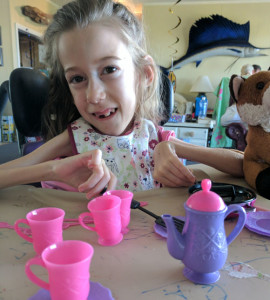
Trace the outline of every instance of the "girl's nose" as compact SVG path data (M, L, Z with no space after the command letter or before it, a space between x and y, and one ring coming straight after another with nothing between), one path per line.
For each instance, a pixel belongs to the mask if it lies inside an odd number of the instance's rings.
M94 78L90 80L89 81L86 93L86 98L88 103L98 103L103 100L105 99L106 95L104 85L102 81L98 78Z

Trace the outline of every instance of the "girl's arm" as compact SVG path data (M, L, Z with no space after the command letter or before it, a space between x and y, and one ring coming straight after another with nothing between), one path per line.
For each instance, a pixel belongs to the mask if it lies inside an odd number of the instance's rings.
M19 184L25 184L40 181L58 181L63 182L77 188L82 192L86 192L88 198L98 194L104 187L108 185L108 189L114 189L116 182L116 178L108 169L102 159L101 150L90 151L79 155L72 156L72 151L67 130L61 134L46 143L34 151L27 155L7 163L0 165L0 188L8 187ZM64 157L69 156L66 158L58 160L53 160L57 157Z
M26 155L14 160L0 165L0 170L9 169L20 167L26 167L34 165L54 159L58 157L72 156L72 151L67 130L45 143L41 146L32 152Z
M209 148L195 145L184 142L173 137L171 137L169 141L160 143L156 146L154 155L155 163L154 178L160 182L167 186L187 186L193 184L195 180L195 178L189 169L184 166L178 158L183 158L205 164L226 173L236 176L243 176L243 153L229 149L217 148Z
M176 153L179 157L205 164L225 173L230 174L237 177L241 177L244 176L243 171L243 156L244 158L243 152L231 149L217 148L212 148L200 146L195 145L187 143L173 137L169 140L175 145Z

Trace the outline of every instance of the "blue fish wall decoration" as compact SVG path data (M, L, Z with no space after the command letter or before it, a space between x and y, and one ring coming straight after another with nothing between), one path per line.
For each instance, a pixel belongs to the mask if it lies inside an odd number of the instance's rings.
M249 21L242 25L234 22L220 15L212 15L209 17L200 19L193 24L190 30L189 37L189 46L186 54L177 60L175 60L171 66L164 69L168 72L172 69L178 69L189 63L195 62L197 68L203 59L215 56L226 56L245 57L264 56L267 54L262 54L260 50L269 49L269 48L258 48L249 43L250 25Z

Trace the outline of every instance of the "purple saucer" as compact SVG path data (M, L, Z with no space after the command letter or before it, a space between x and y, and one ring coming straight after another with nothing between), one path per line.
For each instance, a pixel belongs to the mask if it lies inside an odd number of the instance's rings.
M251 231L255 232L255 233L267 236L270 236L270 211L258 211L256 212L251 212L248 214L247 215L247 219L245 225L245 227Z
M166 228L161 226L157 224L155 224L154 227L154 231L159 235L164 238L167 238L167 232ZM183 216L176 216L175 218L179 219L180 220L185 221L185 217Z
M114 300L114 298L112 296L110 289L107 288L101 285L100 283L91 281L90 284L91 286L89 295L87 299L88 300ZM28 299L29 300L51 300L50 294L48 290L42 289L40 289L36 294Z

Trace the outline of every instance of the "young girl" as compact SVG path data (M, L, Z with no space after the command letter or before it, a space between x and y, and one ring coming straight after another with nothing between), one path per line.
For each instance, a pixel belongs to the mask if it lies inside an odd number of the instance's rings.
M165 131L158 125L163 115L164 109L160 100L159 81L159 70L151 57L147 54L143 29L136 17L121 4L108 0L78 0L69 3L59 10L46 31L44 40L47 47L47 59L51 75L51 87L50 98L44 112L44 135L47 141L44 145L28 155L0 167L0 187L45 180L54 180L66 183L86 194L89 199L101 192L104 187L135 191L156 188L162 184L168 186L190 185L195 182L195 177L181 162L178 157L183 157L207 164L234 175L242 175L242 155L232 151L199 147L182 142L174 138L174 132ZM45 184L48 188L58 186L49 182ZM53 160L57 157L68 157L60 160Z

